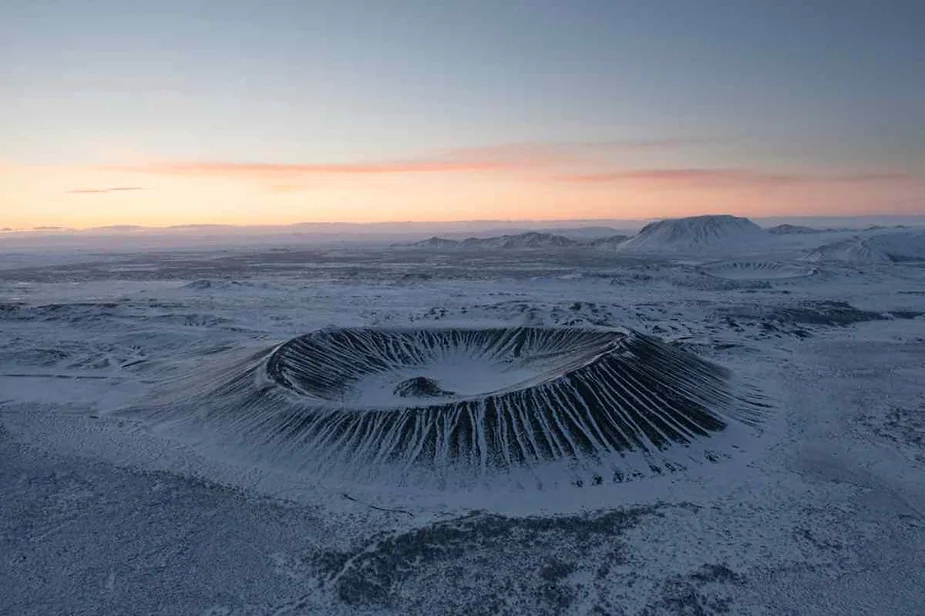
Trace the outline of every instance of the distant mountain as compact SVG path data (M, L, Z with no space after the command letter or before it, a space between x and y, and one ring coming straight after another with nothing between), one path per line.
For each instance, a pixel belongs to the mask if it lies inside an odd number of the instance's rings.
M247 227L240 227L228 224L187 224L183 225L173 225L165 228L167 229L179 232L184 231L200 232L209 231L237 231L247 229Z
M587 246L605 248L614 248L624 243L630 236L626 235L616 234L609 236L596 239L586 243Z
M581 227L545 228L532 229L539 233L545 233L559 235L580 242L586 243L612 237L616 235L624 234L624 230L606 226L585 226Z
M439 250L464 249L523 249L558 248L578 245L576 241L560 235L538 232L526 232L521 234L486 237L470 237L461 241L439 237L433 237L404 246L409 247Z
M896 227L896 225L921 226L925 225L925 215L919 214L917 215L878 215L856 216L810 216L788 217L766 217L752 219L757 223L765 228L783 224L791 224L797 226L804 226L817 229L859 231L872 226Z
M622 243L618 248L622 252L655 253L676 253L714 251L723 249L748 248L765 243L775 237L748 219L727 215L708 215L694 217L662 220L645 226L638 234Z
M854 236L844 240L824 245L811 252L803 259L814 262L836 262L861 265L872 265L906 261L925 261L925 232L916 229L916 231L889 233L870 237Z
M826 230L797 225L787 224L782 224L766 229L769 233L777 235L806 234L815 234L824 232Z
M148 230L145 227L136 225L110 225L106 226L95 227L84 231L86 232L91 233L116 232L140 232Z
M885 253L870 245L865 238L855 236L850 238L822 246L812 251L804 260L815 262L837 262L855 264L882 264L891 262L890 257Z
M418 242L413 243L407 246L422 248L441 249L459 248L460 242L456 240L448 239L435 236Z
M462 246L466 248L516 249L531 248L557 248L575 246L577 242L564 236L549 233L535 232L527 232L516 235L506 235L484 238L469 238L461 242Z

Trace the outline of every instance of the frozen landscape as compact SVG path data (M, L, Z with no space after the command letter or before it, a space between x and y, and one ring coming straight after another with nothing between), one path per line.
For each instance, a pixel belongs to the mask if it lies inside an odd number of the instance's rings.
M0 614L674 614L922 614L925 594L925 227L828 228L796 222L773 227L730 216L704 216L625 228L544 228L371 239L333 246L292 236L150 246L123 229L104 242L3 236L0 267Z

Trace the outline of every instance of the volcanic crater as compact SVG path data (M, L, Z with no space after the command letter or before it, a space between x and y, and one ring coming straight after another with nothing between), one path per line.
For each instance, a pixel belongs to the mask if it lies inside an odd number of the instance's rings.
M447 484L448 479L485 478L522 469L538 473L540 468L558 464L574 471L593 469L597 484L607 477L619 481L640 475L640 468L657 472L685 467L677 459L716 458L713 438L733 424L753 428L760 421L763 405L744 393L726 369L658 339L626 329L501 327L478 329L404 329L348 328L321 330L297 337L221 372L218 377L191 380L189 386L173 388L171 396L141 410L146 416L177 430L194 425L229 446L241 446L275 462L282 461L308 471L360 479L388 477L399 482Z

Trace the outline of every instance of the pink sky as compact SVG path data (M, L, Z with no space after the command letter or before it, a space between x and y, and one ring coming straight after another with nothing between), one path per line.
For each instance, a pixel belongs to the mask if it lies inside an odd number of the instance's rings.
M867 171L831 173L811 173L729 166L709 168L651 165L658 152L671 152L675 143L640 143L567 146L509 145L441 151L427 155L372 162L293 163L169 160L132 156L130 161L88 165L0 165L1 227L65 226L78 228L122 224L153 226L207 223L244 224L283 224L303 222L445 221L487 219L527 219L656 218L721 212L747 216L898 214L925 213L923 178L901 172Z

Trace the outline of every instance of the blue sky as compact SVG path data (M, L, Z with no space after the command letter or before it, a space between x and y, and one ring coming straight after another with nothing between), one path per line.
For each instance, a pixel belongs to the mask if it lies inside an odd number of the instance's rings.
M742 167L777 173L925 173L925 41L925 3L919 2L506 1L220 2L13 1L0 7L0 109L0 162L9 165L124 165L139 160L289 164L369 163L412 160L436 153L512 145L677 143L653 155L618 146L609 158L611 164L634 168L724 169Z

